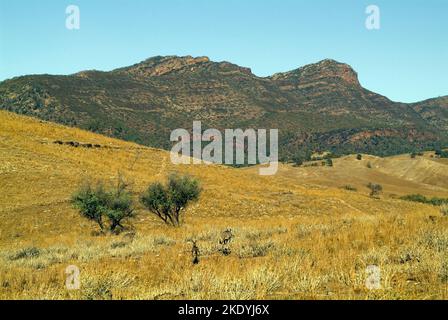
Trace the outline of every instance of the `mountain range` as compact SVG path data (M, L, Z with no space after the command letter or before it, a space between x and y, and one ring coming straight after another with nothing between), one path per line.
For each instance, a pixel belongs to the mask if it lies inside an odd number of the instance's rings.
M254 75L250 69L227 62L214 62L206 57L157 56L134 65L107 72L97 71L84 71L71 75L31 75L14 78L0 83L0 109L80 128L153 147L171 149L170 132L178 128L192 129L192 121L202 121L202 129L250 128L279 129L280 159L284 161L304 157L315 151L329 151L335 154L366 153L382 156L446 147L448 143L448 96L441 97L411 104L396 102L362 87L359 82L357 73L349 65L328 59L287 72L261 77Z

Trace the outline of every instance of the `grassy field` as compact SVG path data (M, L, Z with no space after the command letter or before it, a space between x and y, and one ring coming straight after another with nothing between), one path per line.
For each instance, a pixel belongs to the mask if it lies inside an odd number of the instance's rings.
M147 148L94 134L0 111L0 299L11 299L448 299L448 217L442 217L439 207L398 200L401 195L421 193L427 196L448 197L447 163L426 155L417 159L401 156L382 159L365 155L360 162L351 156L335 160L334 167L317 167L297 168L283 164L277 176L261 177L254 168L237 169L213 165L172 166L168 152ZM199 202L188 208L182 228L168 227L141 207L137 206L137 216L127 224L127 230L119 235L98 235L96 225L82 218L70 205L70 196L84 180L97 179L114 182L120 173L130 182L136 197L152 182L165 180L168 174L176 171L200 178L204 191ZM369 290L366 286L366 268L370 265L379 266L381 273L381 289ZM67 290L65 269L72 264L80 269L81 290ZM230 227L236 236L230 246L232 253L226 257L218 251L221 232ZM100 144L102 148L89 149L53 144L55 140ZM369 182L383 184L384 192L380 199L371 198L365 185ZM196 240L201 253L199 265L192 265L191 239ZM345 190L347 185L353 186L357 191Z

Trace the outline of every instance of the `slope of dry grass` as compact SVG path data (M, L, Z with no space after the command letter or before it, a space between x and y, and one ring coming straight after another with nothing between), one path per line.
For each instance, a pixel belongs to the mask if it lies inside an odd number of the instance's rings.
M439 208L397 200L388 196L372 200L364 188L355 193L341 189L357 171L347 174L337 162L351 159L336 160L334 168L282 168L276 177L259 177L253 169L241 170L218 166L172 166L167 152L143 147L82 131L11 114L0 111L0 298L63 299L260 299L264 298L305 299L365 298L378 299L446 299L448 295L448 220L440 215ZM164 179L172 170L188 173L202 180L204 191L200 201L188 210L183 227L176 229L166 226L138 206L138 215L121 235L95 236L96 226L81 218L69 203L70 194L87 178L114 181L120 172L131 181L136 196L151 182ZM371 172L394 181L385 185L385 191L399 194L400 184L406 191L431 190L438 195L444 194L443 184L425 181L406 182L402 177L373 168ZM65 289L65 268L74 264L80 268L81 289L72 291ZM367 265L378 265L381 269L381 290L368 290L365 285ZM231 226L236 236L231 245L232 253L225 257L218 251L220 232ZM75 141L101 144L110 148L89 149L55 145L54 140ZM200 263L192 266L189 239L197 239L201 252ZM319 177L313 181L309 176Z
M422 194L429 197L435 196L442 197L448 197L448 165L447 160L430 157L434 154L429 152L412 160L409 154L383 158L363 154L362 160L357 160L355 155L347 156L333 160L334 168L324 167L313 167L308 163L299 168L288 165L281 166L277 176L290 181L305 185L312 185L339 188L348 185L352 186L363 192L368 192L367 184L370 182L382 184L385 188L385 195L389 197L413 194ZM247 168L248 171L255 172L256 168ZM322 161L316 161L319 166Z

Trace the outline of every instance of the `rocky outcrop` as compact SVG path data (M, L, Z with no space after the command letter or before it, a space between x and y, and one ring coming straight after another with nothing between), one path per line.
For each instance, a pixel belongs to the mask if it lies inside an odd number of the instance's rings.
M198 64L206 63L210 61L208 57L196 57L196 58L189 56L181 57L173 56L161 57L157 57L151 58L128 68L121 69L118 71L127 73L132 75L149 77L154 76L159 76L179 70L185 68L190 68Z
M344 86L345 85L360 87L357 73L347 64L340 63L335 60L327 59L314 64L311 64L289 72L283 73L278 73L272 76L271 79L276 82L285 89L292 88L303 88L310 85L327 85L336 81L342 81Z

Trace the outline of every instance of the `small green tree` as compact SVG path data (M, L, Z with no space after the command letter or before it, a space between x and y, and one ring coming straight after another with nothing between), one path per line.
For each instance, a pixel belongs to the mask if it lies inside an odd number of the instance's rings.
M186 175L182 176L175 174L171 174L168 178L166 185L164 185L158 182L152 184L148 187L147 191L142 194L140 199L142 204L149 210L165 222L174 226L180 226L182 213L190 203L198 200L201 192L201 188L197 180Z
M170 223L174 225L174 222L170 214L171 206L169 196L167 191L161 183L157 182L149 186L146 192L142 194L140 200L143 205L150 211L155 214L166 223Z
M127 189L127 184L120 178L116 189L111 191L107 196L107 204L106 209L104 213L110 221L110 231L115 233L118 227L125 229L121 222L125 219L134 217L135 214L133 206L133 202L131 193Z
M380 193L382 192L383 188L381 185L377 184L369 183L367 186L370 190L371 191L370 194L371 197L379 197Z
M116 233L118 227L124 228L122 224L123 219L134 217L133 201L131 194L127 189L127 186L120 176L117 187L107 190L102 182L98 182L94 187L90 182L85 184L77 191L73 195L71 200L74 207L78 209L82 216L97 223L103 232L105 228L104 219L105 216L109 221L109 231Z
M81 215L86 218L97 223L102 231L104 230L103 217L103 213L105 212L107 204L107 198L106 193L102 184L98 184L94 187L89 183L85 183L80 189L73 194L71 201L74 207L78 209Z

